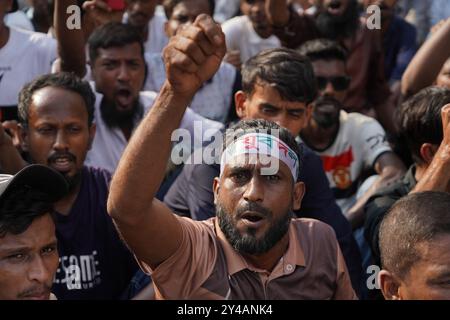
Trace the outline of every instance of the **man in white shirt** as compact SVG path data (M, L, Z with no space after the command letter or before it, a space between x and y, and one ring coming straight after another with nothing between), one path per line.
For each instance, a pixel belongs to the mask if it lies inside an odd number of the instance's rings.
M324 168L339 205L355 229L361 226L364 221L364 212L363 207L368 198L379 188L400 177L405 171L403 163L392 151L387 141L385 132L377 120L358 113L348 113L342 110L342 102L345 97L350 81L345 68L346 52L334 41L323 39L318 39L307 42L300 48L300 52L311 59L316 77L319 91L319 97L315 102L313 109L313 114L306 128L300 132L301 140L321 156ZM373 169L378 176L369 189L360 197L356 199L357 192L363 175L369 169Z
M253 56L266 49L281 47L280 41L272 32L271 27L267 19L264 6L266 0L241 0L240 5L241 10L244 15L232 18L221 25L226 38L227 52L226 61L232 64L239 69L241 64Z
M12 0L0 1L0 121L17 119L17 114L18 94L22 87L36 77L43 74L50 73L52 62L57 58L56 44L55 40L49 38L44 34L30 32L17 29L6 26L3 20L5 15L11 8Z

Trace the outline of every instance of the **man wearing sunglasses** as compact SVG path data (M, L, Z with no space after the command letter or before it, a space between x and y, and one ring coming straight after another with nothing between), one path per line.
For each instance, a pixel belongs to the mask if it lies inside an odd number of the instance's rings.
M320 94L314 103L312 116L306 128L302 130L300 135L303 141L321 156L325 171L335 195L338 204L351 223L354 229L359 228L364 220L363 205L376 189L398 178L404 171L404 166L400 159L394 154L385 138L385 132L379 123L374 119L358 113L348 113L344 111L342 103L346 96L351 79L347 75L345 66L346 54L345 50L334 41L322 39L318 39L307 42L300 48L300 52L309 57L312 63ZM361 187L362 177L367 170L375 172L375 177L371 178L372 184L364 194ZM361 196L357 198L358 188Z

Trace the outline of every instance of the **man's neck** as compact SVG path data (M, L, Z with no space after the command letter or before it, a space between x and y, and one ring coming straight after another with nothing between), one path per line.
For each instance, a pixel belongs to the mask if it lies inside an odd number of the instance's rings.
M8 41L9 39L10 31L8 27L7 28L4 24L0 26L0 49L4 47Z
M339 129L339 125L337 124L329 128L323 128L319 126L313 120L307 127L301 131L301 137L304 142L309 146L314 149L323 150L329 147L335 139L337 135Z
M415 173L415 175L414 175L417 182L419 182L423 176L427 169L427 166L422 166L418 164L416 164Z
M253 266L259 269L266 270L271 273L281 258L286 252L288 248L289 242L289 232L286 232L282 239L273 247L267 252L260 255L250 255L242 254L247 261Z
M63 198L59 201L55 203L55 210L59 213L63 215L68 216L76 200L80 190L81 186L81 180L80 183Z

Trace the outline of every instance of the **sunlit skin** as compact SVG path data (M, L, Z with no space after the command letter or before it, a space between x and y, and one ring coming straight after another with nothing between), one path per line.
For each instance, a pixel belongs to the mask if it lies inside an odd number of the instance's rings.
M92 66L92 75L96 85L96 90L102 94L107 101L113 102L118 112L129 112L133 107L139 97L139 93L143 86L145 75L145 63L139 43L132 43L121 47L113 47L105 49L99 48L97 57Z
M282 98L277 90L266 83L261 81L254 85L253 93L249 94L239 91L235 94L235 99L236 111L238 115L242 120L253 119L265 119L276 123L280 126L289 130L292 135L297 136L302 129L306 126L310 118L312 109L311 104L307 104L303 102L298 102L288 101Z
M80 95L72 91L54 87L46 87L34 92L29 109L28 124L28 128L22 131L24 141L22 148L28 152L35 163L39 164L48 165L68 178L72 178L81 171L87 153L90 148L95 132L95 126L88 127L88 115L84 100Z
M272 30L266 16L265 9L265 0L241 0L240 8L243 14L247 16L250 20L254 29L259 36L263 38L269 38L272 34Z
M202 14L206 14L211 15L211 9L208 0L184 0L176 5L173 9L171 16L165 24L165 33L169 38L176 34L176 33L181 26L190 25L195 21L196 17Z
M49 213L35 219L32 223L23 233L16 235L8 233L3 237L0 237L0 300L44 300L49 299L51 286L59 263L57 248L57 240L55 234L55 225Z
M215 202L220 204L232 217L233 224L240 234L252 235L257 239L262 239L270 227L273 221L285 215L290 210L296 210L300 209L301 201L305 191L303 182L294 183L290 169L284 162L278 161L278 170L269 175L263 175L261 169L270 165L261 165L257 155L247 155L233 158L225 165L222 175L214 180L214 186ZM249 203L255 203L271 212L271 218L256 212L243 212L245 217L237 215L238 209L244 207ZM281 241L265 254L271 256L280 251L285 250L288 243L287 233ZM245 215L256 216L258 221L248 220Z
M415 262L407 274L401 277L393 275L385 270L382 270L379 275L380 286L386 299L405 300L450 300L450 253L449 249L450 243L450 235L445 234L437 236L434 240L428 242L423 242L415 246L419 253L420 259Z

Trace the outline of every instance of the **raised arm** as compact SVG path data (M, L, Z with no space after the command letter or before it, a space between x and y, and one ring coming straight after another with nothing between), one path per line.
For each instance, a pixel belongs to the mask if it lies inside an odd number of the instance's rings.
M178 128L187 106L197 91L206 80L210 79L218 69L226 51L224 36L219 26L207 15L199 15L193 24L184 28L173 37L164 51L167 78L151 110L138 127L124 153L111 184L108 206L108 211L114 220L125 241L138 258L154 268L173 254L180 245L182 234L178 220L164 204L155 199L155 195L163 179L164 172L171 149L171 133Z
M70 15L66 12L70 6L77 5L77 0L56 0L55 5L54 18L56 37L58 45L58 53L60 60L60 71L64 71L73 72L80 77L84 77L86 70L85 41L82 29L69 29L66 22Z
M423 44L414 57L405 71L402 78L401 89L402 94L406 97L413 95L422 89L433 84L446 60L450 57L450 17L439 30L427 41Z

